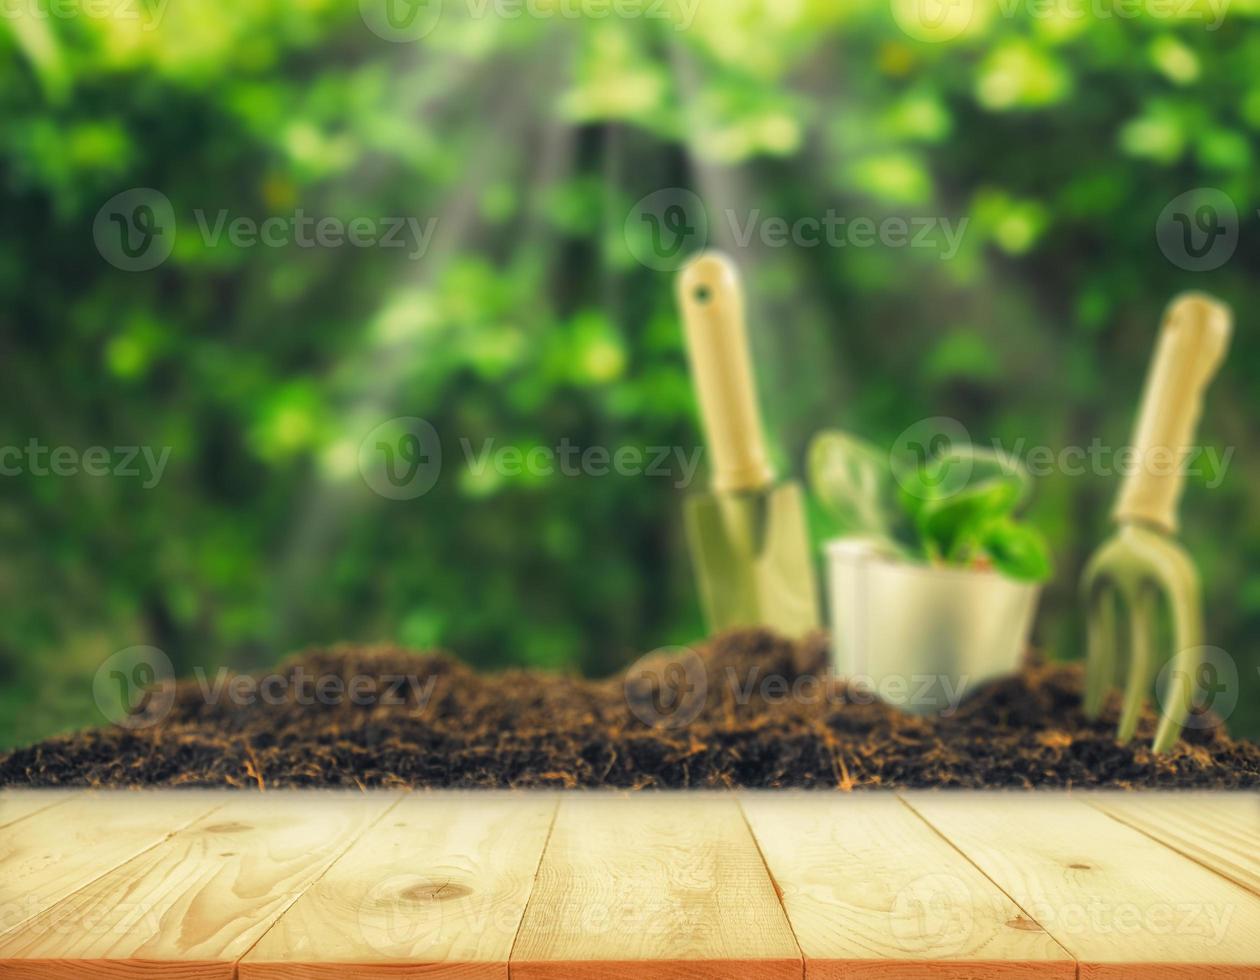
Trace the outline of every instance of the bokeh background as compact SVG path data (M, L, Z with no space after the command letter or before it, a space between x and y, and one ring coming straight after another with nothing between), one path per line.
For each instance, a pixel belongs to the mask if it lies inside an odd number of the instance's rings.
M37 475L11 455L0 483L0 745L103 721L91 693L95 669L116 650L143 643L164 649L179 671L261 668L304 646L365 640L448 648L471 663L608 674L655 647L692 640L703 632L680 526L682 476L544 474L470 465L463 447L677 447L689 453L701 444L672 297L671 259L642 215L663 200L702 201L709 243L729 249L745 274L761 396L780 468L798 474L810 435L837 425L886 445L924 417L957 418L976 442L1008 448L1125 445L1162 307L1181 288L1209 289L1238 311L1234 348L1208 399L1200 439L1230 457L1222 479L1192 478L1182 506L1183 536L1205 575L1210 639L1237 662L1241 694L1230 727L1260 735L1260 477L1256 408L1259 403L1260 2L1144 3L861 0L650 0L614 13L608 4L453 0L387 9L339 0L118 0L60 9L15 0L0 18L0 446L170 448L162 477ZM1035 632L1052 657L1080 657L1083 624L1073 594L1083 560L1105 533L1117 477L1054 471L1040 478L1028 516L1050 539L1056 563ZM197 216L438 219L428 248L239 245L198 230ZM898 244L739 242L731 230L834 213L848 219L966 221L957 253ZM364 438L388 418L423 417L441 439L442 469L428 493L400 501L373 491L359 464ZM171 202L170 256L147 271L122 270L98 244L102 206L138 187ZM1176 220L1202 235L1179 253Z

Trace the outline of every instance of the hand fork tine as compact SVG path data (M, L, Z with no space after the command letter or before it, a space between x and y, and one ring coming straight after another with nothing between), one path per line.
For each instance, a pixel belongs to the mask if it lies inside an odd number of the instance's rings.
M1125 685L1122 710L1118 728L1118 739L1122 742L1128 742L1135 733L1142 705L1154 679L1153 666L1154 660L1153 633L1156 626L1155 617L1158 611L1156 594L1151 587L1139 588L1130 600L1128 675Z
M1103 583L1093 590L1086 588L1087 622L1088 633L1087 642L1086 687L1083 710L1090 717L1096 717L1101 709L1106 693L1117 677L1118 619L1116 589L1109 583Z
M1131 739L1157 667L1155 635L1161 599L1172 615L1175 662L1163 701L1162 717L1153 743L1155 751L1165 751L1176 742L1191 707L1193 679L1202 651L1201 603L1195 566L1174 538L1177 528L1177 506L1184 484L1184 465L1201 411L1203 392L1225 356L1232 325L1229 308L1203 294L1189 293L1176 298L1166 312L1144 392L1133 444L1138 464L1126 475L1113 517L1120 529L1093 556L1081 581L1088 617L1088 656L1084 709L1091 717L1099 712L1108 689L1119 680L1116 664L1119 641L1117 601L1123 597L1129 617L1129 648L1123 678L1124 696L1118 734L1121 742Z
M1176 656L1163 699L1164 709L1153 745L1155 751L1162 752L1170 748L1176 741L1191 709L1194 695L1194 679L1201 660L1204 637L1200 588L1197 573L1188 561L1168 582L1168 600L1172 618Z

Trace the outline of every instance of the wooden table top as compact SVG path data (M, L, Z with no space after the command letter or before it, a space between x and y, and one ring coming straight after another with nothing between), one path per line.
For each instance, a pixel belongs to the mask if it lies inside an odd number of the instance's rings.
M13 790L0 793L0 977L317 978L771 978L1260 977L1260 794L732 793L258 792Z

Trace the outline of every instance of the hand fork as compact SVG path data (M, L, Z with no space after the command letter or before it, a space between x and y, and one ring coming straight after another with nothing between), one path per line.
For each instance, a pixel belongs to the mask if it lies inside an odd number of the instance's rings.
M1203 633L1200 587L1196 566L1174 537L1178 527L1177 506L1184 484L1184 469L1202 407L1203 392L1225 356L1232 327L1230 308L1201 293L1179 295L1167 309L1146 383L1134 438L1135 465L1126 476L1112 517L1119 529L1092 557L1081 580L1088 621L1088 654L1084 711L1096 718L1111 684L1124 685L1118 740L1126 743L1135 732L1142 705L1158 671L1153 649L1162 605L1167 607L1172 626L1174 664L1162 696L1161 719L1152 745L1155 752L1164 752L1176 742L1191 708L1194 675L1202 655ZM1121 606L1128 608L1128 664L1117 662Z

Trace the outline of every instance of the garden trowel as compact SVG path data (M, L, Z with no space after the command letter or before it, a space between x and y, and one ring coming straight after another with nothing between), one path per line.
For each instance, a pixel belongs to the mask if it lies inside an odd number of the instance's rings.
M1173 658L1165 687L1158 693L1162 716L1153 743L1154 751L1165 751L1175 743L1190 712L1202 670L1212 669L1205 657L1199 582L1195 564L1176 541L1177 507L1184 484L1184 469L1202 407L1203 393L1225 356L1232 327L1229 308L1203 294L1189 293L1176 298L1166 312L1147 379L1132 447L1134 464L1125 478L1113 516L1119 530L1094 554L1083 575L1082 590L1088 613L1088 656L1084 707L1088 715L1097 715L1112 684L1122 685L1124 692L1118 736L1123 743L1134 735L1142 704L1161 665L1155 660L1158 628L1165 609L1172 628ZM1127 635L1127 657L1116 660L1122 635ZM1128 629L1120 630L1126 612Z
M732 263L723 255L707 251L684 267L678 279L678 299L683 316L688 352L710 458L711 492L691 495L685 507L686 528L708 627L713 632L737 626L765 625L793 637L818 625L816 586L807 537L803 497L798 483L777 481L768 458L755 392L738 275Z

